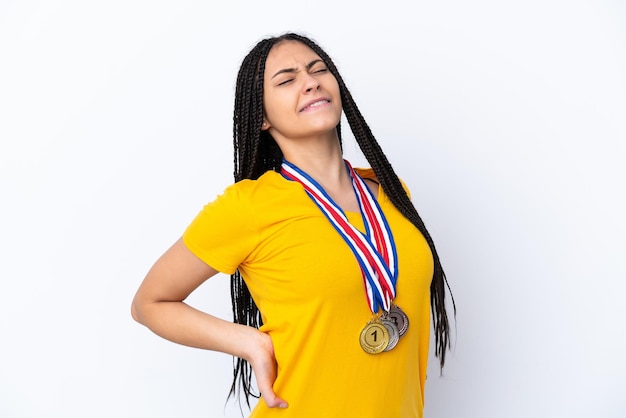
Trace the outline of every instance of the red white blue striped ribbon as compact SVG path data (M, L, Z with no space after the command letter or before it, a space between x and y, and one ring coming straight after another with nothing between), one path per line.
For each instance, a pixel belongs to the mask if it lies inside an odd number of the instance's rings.
M353 186L359 205L365 228L365 234L350 224L344 212L314 179L294 165L283 159L281 174L287 179L301 183L309 196L314 201L345 241L353 252L362 270L367 302L372 312L376 313L381 308L386 311L390 310L392 300L396 297L396 284L398 275L396 246L387 221L377 201L361 177L356 174L349 162L344 160L348 171L352 179Z

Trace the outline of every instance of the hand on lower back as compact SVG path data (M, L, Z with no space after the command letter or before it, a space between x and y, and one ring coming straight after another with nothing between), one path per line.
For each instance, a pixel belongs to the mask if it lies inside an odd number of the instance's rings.
M267 333L260 333L259 338L259 342L256 346L249 360L248 360L254 371L258 388L267 406L271 408L277 407L285 409L288 405L285 400L277 396L273 389L273 385L276 379L277 373L277 368L273 346L271 338Z

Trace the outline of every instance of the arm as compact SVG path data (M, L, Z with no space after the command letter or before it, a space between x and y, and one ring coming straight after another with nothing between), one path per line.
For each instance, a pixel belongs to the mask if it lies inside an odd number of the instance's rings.
M276 368L272 342L270 336L251 327L226 321L198 310L186 304L183 300L206 280L218 272L198 258L187 248L180 238L160 257L150 270L137 291L132 303L131 310L132 317L158 335L171 341L188 346L227 353L247 360L254 370L258 387L269 407L286 407L286 402L275 395L272 388L276 375Z

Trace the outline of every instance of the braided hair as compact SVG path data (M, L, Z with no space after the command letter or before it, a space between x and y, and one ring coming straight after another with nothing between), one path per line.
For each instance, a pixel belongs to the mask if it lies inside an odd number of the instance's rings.
M265 64L269 53L273 46L282 41L298 41L312 49L325 63L338 82L343 110L352 132L363 154L373 170L385 193L394 205L425 237L434 258L434 271L430 289L430 299L435 338L435 354L440 360L440 371L444 367L447 349L451 346L449 324L445 301L447 288L450 293L455 316L456 307L434 243L421 218L358 108L332 60L320 46L305 36L292 33L260 40L244 59L239 71L236 84L233 126L234 150L234 176L235 182L245 179L256 179L269 170L280 172L283 156L279 147L267 130L261 130L263 119L263 88ZM234 322L259 328L262 324L261 315L238 269L231 277L231 294ZM238 394L238 380L249 407L249 396L253 396L251 385L252 370L248 362L240 358L236 358L233 372L234 376L229 395ZM336 127L341 145L341 124Z

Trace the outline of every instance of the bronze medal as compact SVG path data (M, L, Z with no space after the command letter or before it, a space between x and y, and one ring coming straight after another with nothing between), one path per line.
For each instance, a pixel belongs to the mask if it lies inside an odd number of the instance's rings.
M408 329L409 321L408 317L404 311L396 305L394 304L391 308L388 314L390 319L394 322L397 327L400 337L404 336Z
M383 352L389 343L390 339L388 329L382 321L378 319L375 319L367 323L360 334L360 344L364 351L370 354L377 354Z
M389 336L389 342L383 351L390 351L396 346L398 342L400 337L398 328L393 320L386 314L381 320L381 321L387 329Z

